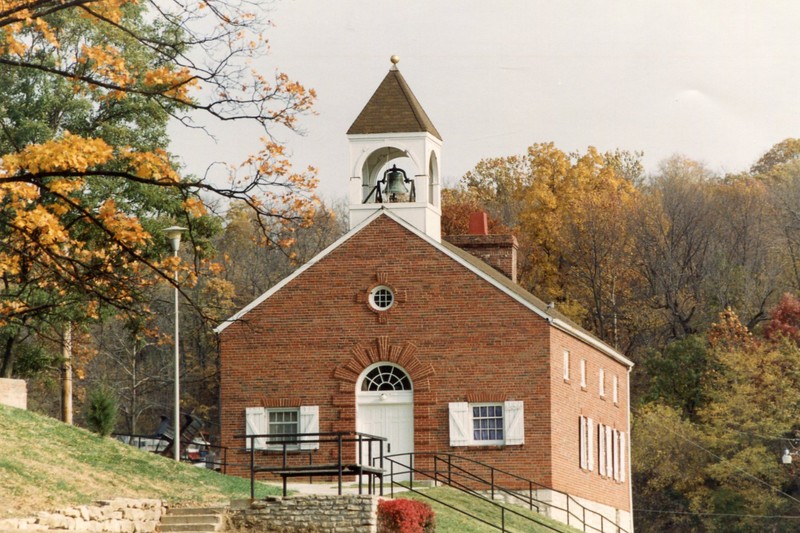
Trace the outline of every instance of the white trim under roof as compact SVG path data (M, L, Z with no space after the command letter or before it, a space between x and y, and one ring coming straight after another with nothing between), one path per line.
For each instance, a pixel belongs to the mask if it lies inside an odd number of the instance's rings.
M536 314L558 329L590 345L620 363L630 368L634 365L632 361L598 339L560 319L549 315L544 311L491 277L447 248L437 241L394 214L391 210L381 206L376 212L303 265L234 315L224 321L213 330L218 334L231 324L239 320L251 310L348 240L381 215L385 215L447 256L475 274Z

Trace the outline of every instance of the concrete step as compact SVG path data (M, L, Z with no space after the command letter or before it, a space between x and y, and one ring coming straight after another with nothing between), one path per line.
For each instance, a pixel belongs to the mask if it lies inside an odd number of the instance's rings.
M162 516L158 530L164 533L202 533L217 532L223 529L224 522L223 517L224 509L218 508L174 508L168 510L166 514Z
M197 508L168 508L165 515L197 515L220 514L224 513L227 509L224 507L201 507Z
M159 527L159 530L163 532L181 533L194 532L215 532L220 530L220 524L195 523L183 524L166 524L162 523Z

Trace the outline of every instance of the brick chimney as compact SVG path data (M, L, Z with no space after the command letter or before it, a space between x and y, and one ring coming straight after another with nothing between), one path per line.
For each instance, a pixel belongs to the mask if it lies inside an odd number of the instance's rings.
M451 235L444 237L447 241L456 246L479 258L508 277L514 282L517 283L517 255L518 243L514 235L488 235L488 218L486 212L478 212L470 215L469 228L469 235Z

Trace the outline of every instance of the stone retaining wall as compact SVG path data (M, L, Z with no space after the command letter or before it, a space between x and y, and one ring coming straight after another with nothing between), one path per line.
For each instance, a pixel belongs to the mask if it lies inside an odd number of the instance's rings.
M151 499L119 499L99 501L93 504L74 507L58 511L38 513L35 517L25 518L16 518L0 520L0 531L24 530L29 531L72 531L114 533L151 533L156 530L165 508L161 500Z
M0 404L6 405L22 409L27 409L27 392L26 381L19 379L12 379L0 378Z
M233 502L229 517L229 522L233 529L241 531L277 531L284 533L375 533L377 529L377 497L365 495L347 495L339 496L317 495L286 497L269 497L263 500Z

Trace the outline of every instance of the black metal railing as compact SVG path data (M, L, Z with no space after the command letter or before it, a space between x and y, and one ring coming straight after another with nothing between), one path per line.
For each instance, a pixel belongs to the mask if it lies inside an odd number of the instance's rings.
M314 433L269 435L265 434L253 435L237 435L233 438L245 438L245 447L249 450L250 460L251 497L254 497L256 474L263 472L281 476L283 481L283 494L287 494L287 477L336 477L338 482L338 495L342 494L343 477L353 475L358 477L359 494L363 491L363 477L367 476L368 492L372 495L376 489L376 478L380 480L380 494L383 495L383 475L384 444L387 438L358 432L330 432L326 433ZM336 450L336 457L333 463L314 464L302 465L289 461L290 456L296 451L312 447L321 448L326 443ZM357 444L353 462L345 461L344 444ZM280 451L281 464L264 464L265 460L275 458ZM378 452L377 457L373 457L373 444L377 444ZM261 445L256 447L257 439L261 441ZM271 453L256 453L258 450ZM364 454L364 444L367 450Z
M389 473L391 495L394 496L394 486L402 486L416 492L413 485L415 476L457 489L462 492L493 502L497 495L503 495L518 502L539 513L556 510L565 516L567 525L578 528L585 532L608 533L628 533L626 530L602 514L586 507L572 496L515 474L476 460L454 454L421 452L423 453L392 454L384 457ZM539 491L546 491L565 502L562 506L538 498ZM421 458L427 458L432 465L432 470L415 468L413 463L419 464ZM515 488L510 488L500 483L501 479L512 480ZM396 481L397 477L409 477L407 484ZM505 516L503 512L499 528L504 531Z

